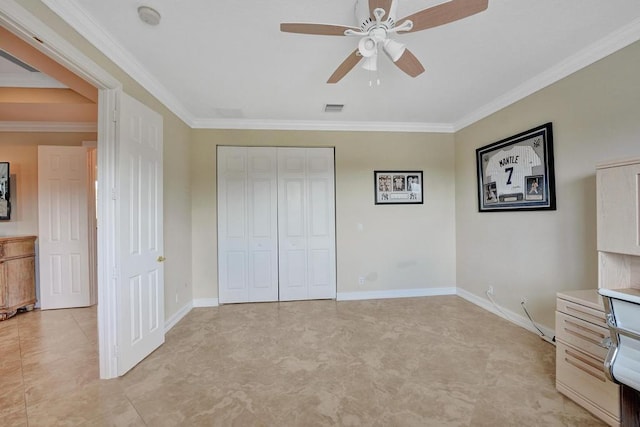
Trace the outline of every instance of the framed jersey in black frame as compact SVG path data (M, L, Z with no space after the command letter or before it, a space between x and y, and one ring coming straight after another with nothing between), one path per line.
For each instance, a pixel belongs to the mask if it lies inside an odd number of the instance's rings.
M523 210L556 210L552 123L548 123L477 149L476 154L478 185L478 200L480 212Z

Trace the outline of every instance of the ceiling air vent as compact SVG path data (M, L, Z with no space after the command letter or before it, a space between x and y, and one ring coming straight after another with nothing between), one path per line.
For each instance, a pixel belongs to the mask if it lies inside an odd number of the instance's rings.
M324 110L326 112L342 112L343 108L344 108L344 104L326 104Z

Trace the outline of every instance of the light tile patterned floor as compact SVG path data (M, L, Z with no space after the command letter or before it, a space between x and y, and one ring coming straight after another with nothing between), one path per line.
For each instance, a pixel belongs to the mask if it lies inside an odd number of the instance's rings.
M121 379L98 381L95 308L24 313L0 323L0 426L90 425L139 426L532 426L598 426L605 425L555 390L555 348L531 333L454 296L346 302L324 301L232 305L194 309L166 335L166 343Z

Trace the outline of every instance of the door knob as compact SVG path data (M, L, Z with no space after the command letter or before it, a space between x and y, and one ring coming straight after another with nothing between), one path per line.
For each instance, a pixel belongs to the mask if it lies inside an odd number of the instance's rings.
M163 256L159 256L157 259L157 262L163 262L167 259Z

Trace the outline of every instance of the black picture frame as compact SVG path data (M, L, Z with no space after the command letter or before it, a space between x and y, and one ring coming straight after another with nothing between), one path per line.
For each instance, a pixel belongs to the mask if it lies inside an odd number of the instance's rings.
M10 162L0 162L0 220L10 220L11 216L11 209L10 186Z
M423 171L397 171L389 170L387 171L381 170L379 171L374 171L374 183L375 205L382 205L405 204L423 204L424 197L423 184Z
M477 149L476 155L478 186L478 206L480 212L510 211L521 210L556 210L555 180L554 167L552 122L545 124Z

